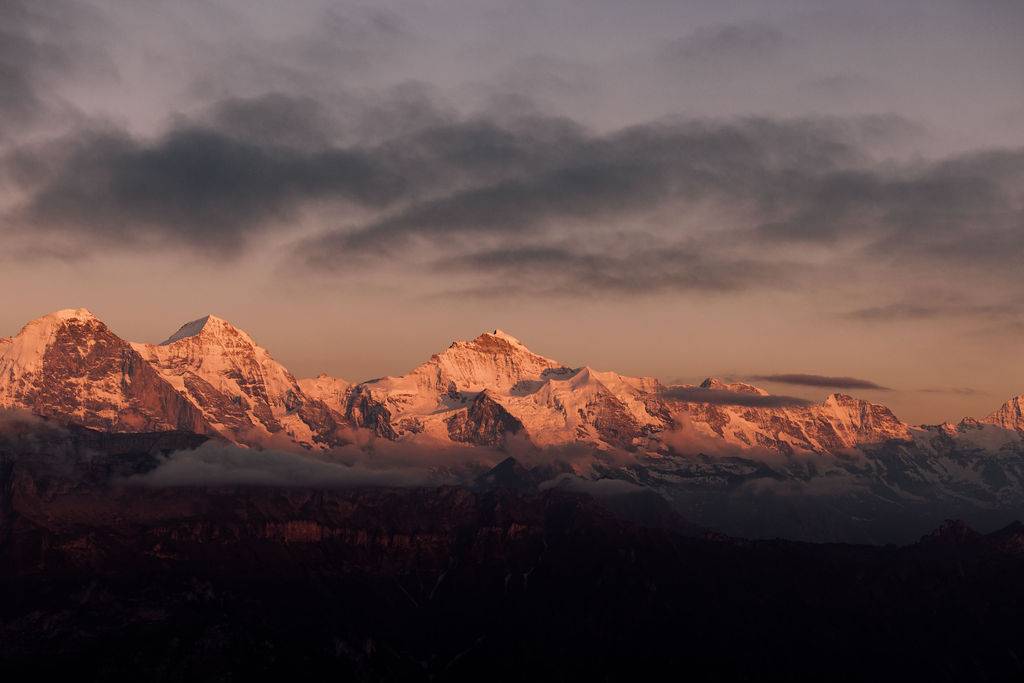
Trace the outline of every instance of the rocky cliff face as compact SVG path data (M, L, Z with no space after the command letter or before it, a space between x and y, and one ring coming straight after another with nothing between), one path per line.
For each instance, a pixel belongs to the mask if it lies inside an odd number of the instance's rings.
M270 444L278 437L307 448L335 445L345 442L339 432L344 419L322 401L307 395L293 376L264 349L255 343L249 335L216 316L207 316L185 325L162 344L133 344L135 350L153 366L165 380L197 407L221 436L240 443Z
M501 404L490 397L487 391L481 391L465 410L456 411L447 421L449 436L453 441L497 448L502 447L508 437L518 434L524 429L523 423L510 414Z
M185 430L200 434L212 431L201 411L166 382L129 344L118 337L85 309L68 309L31 321L18 335L0 342L0 407L25 409L35 413L86 426L116 432Z
M1024 396L1017 396L1006 403L997 411L983 419L980 422L997 426L1007 430L1011 430L1019 432L1024 432Z

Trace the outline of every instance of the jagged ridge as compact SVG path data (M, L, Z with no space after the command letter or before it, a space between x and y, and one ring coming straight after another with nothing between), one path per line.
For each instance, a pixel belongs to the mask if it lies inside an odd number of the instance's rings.
M707 401L692 391L676 393L653 378L630 377L587 367L575 368L533 352L518 339L498 329L468 341L456 341L407 374L352 384L326 375L299 381L245 332L211 314L183 325L161 344L125 343L85 309L66 309L30 322L16 337L0 340L0 404L99 428L119 431L177 429L214 434L239 444L326 448L346 443L349 429L364 428L383 438L430 444L465 444L502 449L511 435L538 448L579 442L600 449L618 449L656 457L687 453L767 449L782 454L807 453L830 454L893 443L932 448L935 438L959 439L977 448L998 450L1019 440L1022 426L1020 397L983 420L966 420L954 429L918 428L903 423L886 407L837 393L820 404L784 406L757 402L771 395L755 386L709 378L696 389L709 392ZM729 396L752 396L730 402Z

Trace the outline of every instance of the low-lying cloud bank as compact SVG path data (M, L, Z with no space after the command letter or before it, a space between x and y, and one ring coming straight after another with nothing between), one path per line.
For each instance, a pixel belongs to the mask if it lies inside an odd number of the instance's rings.
M379 439L368 440L362 430L353 431L354 441L351 445L322 452L310 452L283 447L246 448L212 440L193 450L175 451L153 470L132 478L131 482L155 486L194 486L243 485L321 487L388 486L409 487L466 484L509 455L486 448L430 446L396 443Z
M129 483L153 486L269 486L322 488L376 486L414 487L469 484L511 455L523 466L563 469L574 478L596 476L594 467L634 466L637 462L634 455L621 451L599 451L585 444L568 444L562 447L540 448L512 436L505 452L477 447L407 444L376 440L323 452L310 452L279 448L244 448L220 442L208 442L193 450L178 450L165 459L153 470L130 478Z
M385 463L375 468L364 463L352 464L331 457L270 450L245 449L223 444L208 443L194 450L175 452L155 469L145 474L130 478L130 482L151 486L288 486L321 488L375 486L389 486L408 487L457 483L457 479L427 468Z

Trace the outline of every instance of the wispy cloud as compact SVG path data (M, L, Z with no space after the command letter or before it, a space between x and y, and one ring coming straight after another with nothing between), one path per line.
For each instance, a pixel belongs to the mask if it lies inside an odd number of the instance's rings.
M975 304L940 300L924 302L901 302L856 309L843 315L848 319L866 322L893 322L937 319L941 318L956 317L998 318L1016 315L1020 310L1015 304Z
M947 394L961 396L985 396L991 394L980 390L968 387L940 387L938 388L929 388L917 390L921 393L936 394Z
M892 389L878 384L869 380L843 376L829 376L813 374L793 373L761 375L751 377L752 380L800 386L845 389L854 389L884 391L892 391Z

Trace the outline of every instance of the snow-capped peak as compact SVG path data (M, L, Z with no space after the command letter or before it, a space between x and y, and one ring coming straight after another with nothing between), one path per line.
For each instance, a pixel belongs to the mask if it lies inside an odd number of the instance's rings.
M159 345L165 346L187 338L202 335L215 335L225 331L242 336L246 341L253 342L246 333L225 320L214 315L210 314L203 317L184 324L172 335Z
M14 337L0 341L0 406L27 409L39 415L51 416L93 428L116 431L184 429L205 432L206 426L199 415L172 387L164 382L127 343L112 332L86 308L70 308L53 312L31 321Z
M500 329L494 329L492 332L484 334L498 338L517 346L524 346L520 340L504 331Z
M92 312L85 308L69 308L59 310L51 313L37 320L49 319L58 321L79 320L97 320Z
M71 322L84 323L100 328L105 329L104 325L86 308L59 310L32 320L23 327L16 336L0 340L0 375L10 378L41 372L44 354L59 333ZM0 388L0 394L5 389Z
M561 363L533 352L515 338L500 330L481 334L471 341L455 341L444 351L432 357L430 361L414 370L412 374L424 374L430 378L429 383L445 391L450 381L461 391L479 391L486 389L502 392L507 391L520 382L526 380L540 380L545 371L564 367Z
M485 350L489 352L498 352L503 349L510 351L509 347L514 350L532 353L519 339L499 329L483 332L471 340L455 340L450 344L449 349L469 348L479 350Z
M770 395L767 391L752 385L740 382L727 382L715 377L708 377L700 384L700 388L707 389L765 396Z
M66 322L85 322L103 324L87 309L83 308L69 309L55 311L37 318L27 323L15 337L7 338L11 340L20 339L25 340L26 344L37 344L46 340Z
M261 442L283 432L292 442L308 447L315 447L330 440L330 433L336 426L336 418L327 405L306 395L293 375L245 332L217 316L207 315L184 325L160 345L133 344L133 348L160 373L163 378L201 410L213 428L226 437L245 442Z

